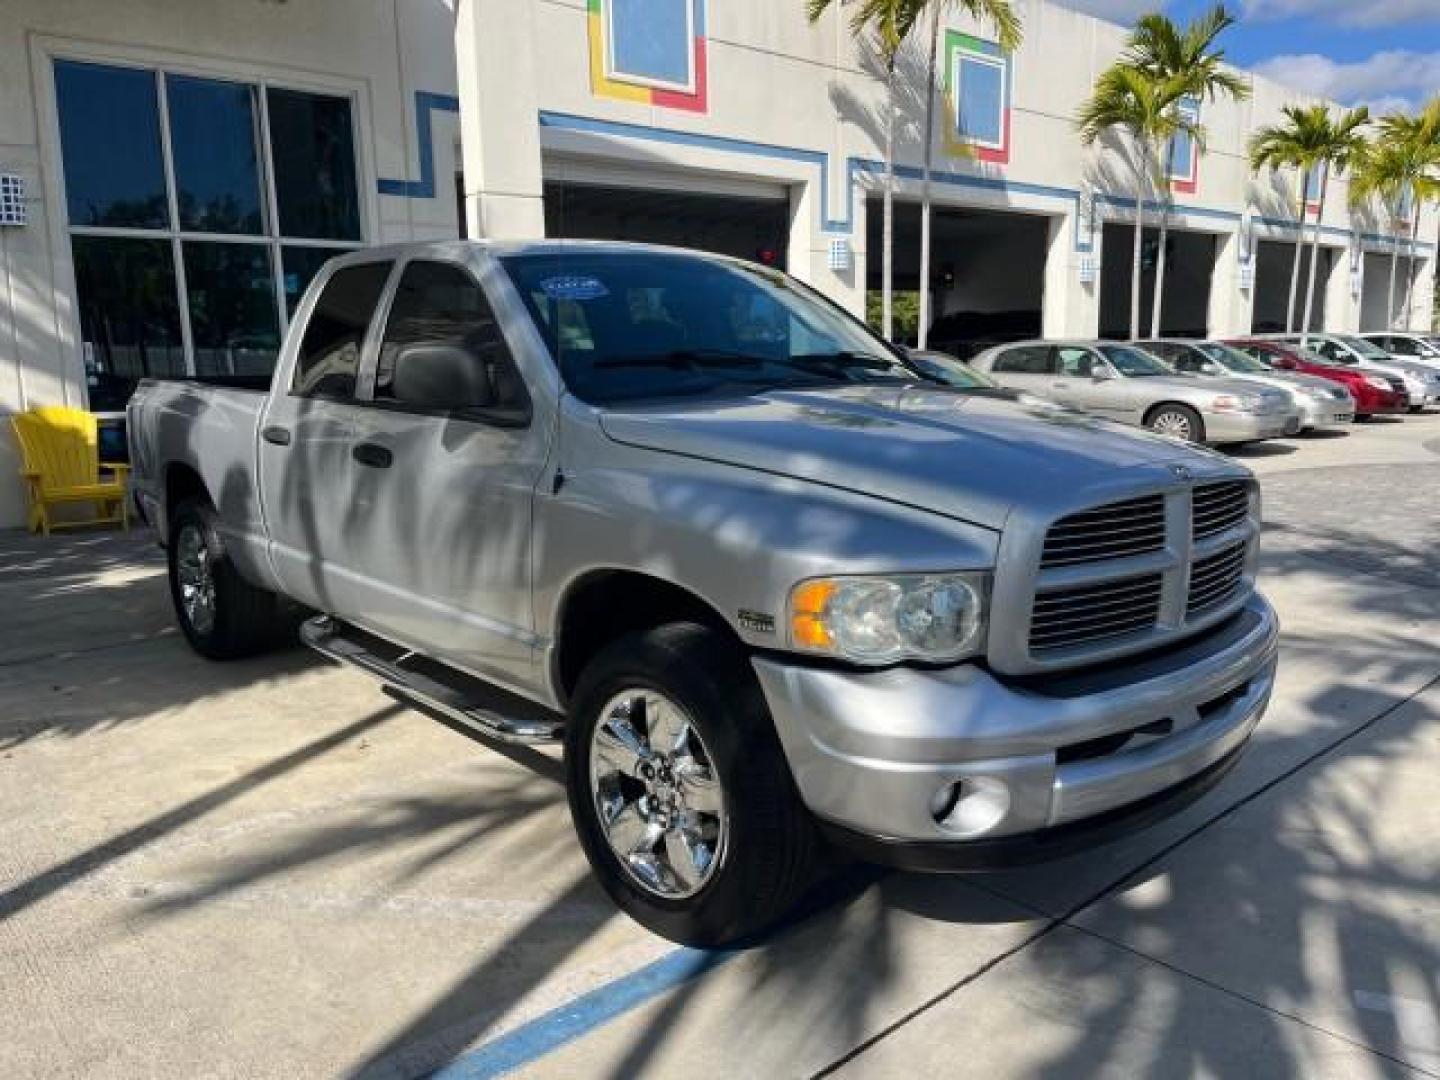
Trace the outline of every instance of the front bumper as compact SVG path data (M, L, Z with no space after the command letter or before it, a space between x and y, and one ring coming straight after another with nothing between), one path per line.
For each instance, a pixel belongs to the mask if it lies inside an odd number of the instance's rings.
M1301 414L1297 409L1286 412L1264 414L1205 412L1203 416L1205 426L1206 442L1218 444L1262 440L1296 434L1301 428Z
M1308 399L1301 405L1301 430L1312 430L1339 427L1352 423L1355 416L1355 409L1349 402L1342 400L1332 400L1320 401Z
M1141 807L1190 783L1234 756L1247 741L1269 700L1276 666L1278 622L1269 604L1256 594L1233 620L1158 654L1081 671L1006 682L976 664L931 671L906 667L869 672L800 665L765 657L753 660L803 800L823 823L883 846L935 848L961 866L1002 838L1032 848L1037 837Z

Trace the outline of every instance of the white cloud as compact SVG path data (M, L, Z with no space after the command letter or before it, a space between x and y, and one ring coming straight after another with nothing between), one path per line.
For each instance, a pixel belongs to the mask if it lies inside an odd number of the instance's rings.
M1430 20L1436 17L1436 0L1345 0L1241 0L1245 17L1260 20L1274 20L1292 18L1317 19L1344 25L1372 27Z
M1373 111L1393 111L1412 108L1440 88L1440 51L1425 53L1403 50L1390 50L1377 53L1363 61L1339 62L1318 54L1280 55L1254 66L1257 73L1300 91L1350 104L1370 103Z

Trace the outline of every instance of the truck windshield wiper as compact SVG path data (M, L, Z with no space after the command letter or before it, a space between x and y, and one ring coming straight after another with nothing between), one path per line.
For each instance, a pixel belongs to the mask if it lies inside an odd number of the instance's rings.
M779 363L808 368L820 367L844 370L855 368L878 371L909 371L896 360L845 350L830 352L798 354L775 362Z
M683 370L691 370L713 368L750 368L762 366L769 361L762 357L743 353L712 349L679 349L665 352L615 356L607 357L596 361L592 367L596 369L637 368L667 368Z

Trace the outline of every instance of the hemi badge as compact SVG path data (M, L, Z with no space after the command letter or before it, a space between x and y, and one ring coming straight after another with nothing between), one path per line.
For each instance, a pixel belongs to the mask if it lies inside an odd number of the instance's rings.
M742 609L737 612L738 620L742 628L754 633L773 634L775 630L775 620L773 615Z

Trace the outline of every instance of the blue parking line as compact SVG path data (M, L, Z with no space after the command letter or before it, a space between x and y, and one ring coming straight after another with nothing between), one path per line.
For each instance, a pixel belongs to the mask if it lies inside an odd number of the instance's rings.
M582 1037L644 1003L709 972L738 953L734 951L710 951L680 947L648 965L593 990L458 1058L432 1074L437 1080L485 1080L506 1075Z

